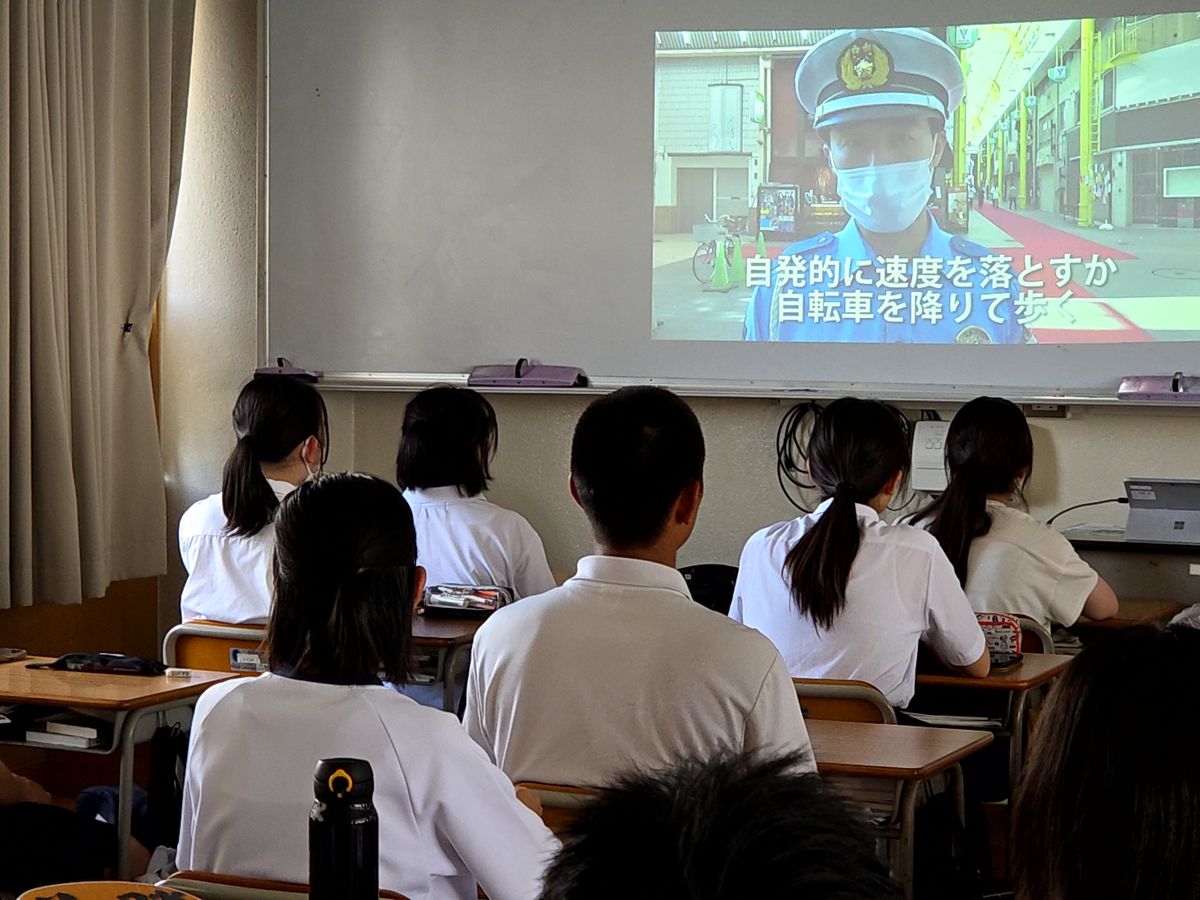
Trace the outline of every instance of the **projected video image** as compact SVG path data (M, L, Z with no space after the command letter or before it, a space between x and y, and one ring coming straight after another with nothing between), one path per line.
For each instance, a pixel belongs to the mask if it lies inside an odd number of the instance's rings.
M1200 340L1200 65L1200 12L1108 18L910 28L656 32L652 334L662 340L902 343L1041 344Z

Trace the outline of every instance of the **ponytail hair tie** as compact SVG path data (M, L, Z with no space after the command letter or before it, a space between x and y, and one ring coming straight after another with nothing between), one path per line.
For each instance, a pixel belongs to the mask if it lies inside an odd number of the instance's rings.
M835 489L835 496L844 495L854 496L857 492L856 486L851 482L847 481L843 481L838 483Z

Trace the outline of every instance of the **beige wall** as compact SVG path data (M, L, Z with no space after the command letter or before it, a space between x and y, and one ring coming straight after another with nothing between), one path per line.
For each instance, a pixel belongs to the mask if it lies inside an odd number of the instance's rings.
M1035 467L1027 497L1034 515L1047 516L1072 503L1121 495L1125 475L1200 477L1200 414L1075 408L1069 420L1032 419L1035 442ZM706 493L697 531L681 555L681 565L699 562L737 562L743 541L757 528L794 514L776 482L774 440L779 421L789 404L769 399L692 399L707 440ZM542 534L553 569L570 571L577 556L590 546L586 523L566 492L570 437L574 422L589 397L492 395L500 423L500 441L490 498L524 513ZM352 443L350 460L355 468L390 477L406 394L360 392L356 394L326 394L341 400L342 419L334 428L335 449L341 442ZM1069 515L1060 524L1124 520L1124 508L1113 504ZM943 417L949 418L954 408L941 407Z
M169 265L163 328L163 428L171 529L188 503L218 488L221 464L231 445L229 412L237 390L255 364L256 304L255 92L256 82L256 3L252 0L199 0L192 96L181 198ZM1071 419L1035 421L1036 469L1028 495L1034 514L1047 515L1069 503L1118 495L1125 475L1200 477L1200 413L1076 408ZM698 529L680 562L736 562L743 540L758 527L792 514L776 483L773 446L776 426L787 405L764 399L695 399L708 442L707 491ZM570 433L587 397L495 395L501 430L492 499L524 513L542 534L553 568L569 572L576 558L590 548L586 524L565 488ZM329 393L333 470L355 468L390 477L405 393ZM160 628L175 622L182 574L176 554L160 591ZM1083 512L1069 521L1122 521L1124 509L1114 506Z

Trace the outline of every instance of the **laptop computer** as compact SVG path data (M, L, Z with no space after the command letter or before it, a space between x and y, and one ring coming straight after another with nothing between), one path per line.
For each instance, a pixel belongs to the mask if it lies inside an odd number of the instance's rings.
M1134 541L1200 545L1200 480L1131 478L1124 481L1129 510L1125 533L1125 541Z

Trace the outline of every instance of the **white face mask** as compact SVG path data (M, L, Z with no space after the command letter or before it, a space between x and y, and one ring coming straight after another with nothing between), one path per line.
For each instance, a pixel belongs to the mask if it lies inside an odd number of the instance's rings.
M913 224L925 209L930 196L933 159L934 158L877 166L866 166L847 169L833 169L838 181L838 190L844 210L863 228L874 233L898 233Z
M323 476L323 464L319 463L316 470L312 469L309 464L305 453L302 452L301 458L307 472L306 482L315 482Z

